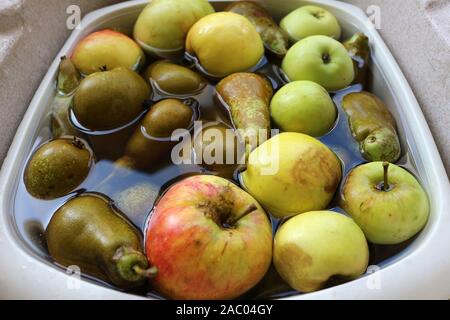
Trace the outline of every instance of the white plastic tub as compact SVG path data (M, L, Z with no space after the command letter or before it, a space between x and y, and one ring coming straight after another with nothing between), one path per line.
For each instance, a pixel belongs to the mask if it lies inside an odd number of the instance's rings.
M403 144L407 149L421 181L428 193L431 206L431 215L426 227L409 247L383 264L380 270L371 275L337 286L313 293L294 296L289 299L357 299L450 298L450 223L450 185L437 149L415 97L397 64L375 29L363 12L358 8L341 2L328 0L305 1L299 0L264 0L260 2L278 18L301 5L308 3L316 3L325 7L337 16L347 36L359 29L369 36L372 48L373 92L379 96L390 106L397 120ZM112 6L90 13L82 20L81 29L74 31L53 62L29 106L9 151L0 175L0 298L41 299L135 299L140 297L120 292L83 280L79 282L36 255L24 244L17 233L13 218L13 204L21 170L40 130L47 120L48 109L54 93L54 84L60 56L69 54L80 39L95 30L113 26L130 29L139 12L148 1L136 0ZM220 6L221 1L212 1Z

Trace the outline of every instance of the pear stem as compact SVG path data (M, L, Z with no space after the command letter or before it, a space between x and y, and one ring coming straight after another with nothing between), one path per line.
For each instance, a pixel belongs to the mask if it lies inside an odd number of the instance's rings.
M150 278L154 278L157 274L158 273L158 269L154 266L147 269L144 269L142 268L138 265L134 265L132 268L135 273L144 277Z
M253 212L258 209L257 208L256 205L252 203L246 210L239 215L238 216L237 218L228 220L226 223L226 224L230 225L234 225L235 223L249 214Z
M388 174L389 162L385 161L383 163L384 174L384 178L382 190L384 191L388 191L389 189Z

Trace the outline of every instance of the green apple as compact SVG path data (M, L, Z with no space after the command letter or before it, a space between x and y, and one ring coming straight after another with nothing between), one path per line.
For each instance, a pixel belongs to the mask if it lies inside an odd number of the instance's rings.
M270 110L272 119L279 128L284 131L304 133L313 136L319 136L323 135L329 131L333 125L337 116L337 112L334 104L328 92L321 86L315 82L307 81L295 81L285 85L276 93L271 101Z
M406 170L398 166L384 162L371 162L357 167L350 172L342 189L341 206L358 224L364 232L369 241L376 244L395 244L400 243L410 238L420 231L426 223L429 215L429 202L425 192L415 177Z
M308 5L299 8L293 11L283 18L280 23L281 28L287 32L291 41L296 42L311 35L323 35L331 37L335 39L339 39L341 35L341 28L335 16L325 9L314 5Z
M274 243L273 262L280 276L294 289L304 292L309 292L321 289L330 277L337 276L347 279L353 279L364 273L368 264L369 252L367 243L363 232L352 219L336 212L328 211L311 211L296 216L283 223L276 233Z
M344 46L339 42L330 37L318 35L308 37L298 42L289 49L282 63L283 70L291 81L304 80L309 80L319 84L329 91L336 91L344 88L351 84L355 76L353 62Z
M250 153L246 170L241 175L243 185L249 193L273 215L278 218L289 217L303 212L325 209L333 198L341 178L341 165L339 160L332 151L318 140L305 134L290 132L285 132L272 137Z

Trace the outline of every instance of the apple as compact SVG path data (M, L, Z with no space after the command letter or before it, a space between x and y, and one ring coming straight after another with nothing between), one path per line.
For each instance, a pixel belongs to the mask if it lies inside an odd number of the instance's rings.
M331 37L338 40L341 35L341 28L335 16L325 9L314 5L308 5L299 8L291 12L281 20L280 25L283 30L289 35L291 42L296 42L304 38L314 35L322 35Z
M85 75L91 74L100 71L104 69L111 70L118 67L124 67L134 71L140 68L145 62L145 56L142 50L134 40L122 33L107 29L92 33L80 41L75 48L71 57L72 61L78 70Z
M353 279L364 273L368 266L369 252L367 243L363 232L352 219L339 213L328 211L311 211L296 216L288 220L280 226L275 235L273 259L274 265L281 277L293 288L302 292L309 292L318 290L324 287L328 280L335 277L348 280Z
M235 13L229 12L220 12L206 16L193 25L189 31L186 40L186 51L197 58L202 68L211 75L217 77L224 77L231 74L248 70L257 65L264 55L264 46L261 37L252 23L245 17Z
M246 170L241 174L241 180L244 187L264 208L277 218L289 217L304 212L325 209L333 198L341 178L341 163L335 154L326 146L316 139L305 134L290 132L286 132L277 135L263 143L250 154Z
M267 215L258 203L250 195L228 180L213 175L197 175L185 179L171 186L158 202L150 218L146 233L146 250L148 259L158 270L157 276L151 280L155 289L166 297L177 299L230 299L238 297L259 282L269 268L272 258L272 227Z
M271 117L277 127L284 131L304 133L313 136L321 136L329 132L336 120L337 114L336 108L328 92L321 86L315 82L307 81L294 81L283 86L274 96L271 101L270 108Z
M203 17L214 12L214 10L207 0L153 0L145 7L138 17L134 27L133 35L135 39L146 52L159 56L166 57L171 57L171 54L184 51L184 44L187 33L194 23Z
M355 76L353 62L344 46L339 42L329 37L320 35L316 36L311 36L299 41L290 48L282 62L282 69L286 74L290 81L305 80L309 80L319 84L329 91L336 91L344 88L351 84Z
M357 167L351 171L346 180L342 190L341 203L342 208L355 220L364 232L369 241L376 244L395 244L403 242L417 234L426 224L429 214L429 202L425 192L415 177L406 170L398 166L384 162L371 162Z

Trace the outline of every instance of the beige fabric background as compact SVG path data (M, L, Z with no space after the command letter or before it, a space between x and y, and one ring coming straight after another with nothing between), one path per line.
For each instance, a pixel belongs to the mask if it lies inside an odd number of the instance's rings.
M448 173L450 172L450 137L449 133L450 117L450 0L347 0L365 10L371 5L378 5L381 10L381 27L379 31L394 55L413 89L420 104L434 136ZM84 14L99 7L121 1L112 0L0 0L0 163L2 163L17 128L39 83L70 32L66 27L66 7L71 4L78 4Z

